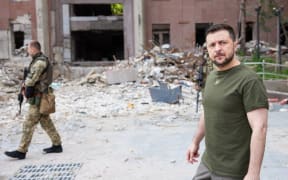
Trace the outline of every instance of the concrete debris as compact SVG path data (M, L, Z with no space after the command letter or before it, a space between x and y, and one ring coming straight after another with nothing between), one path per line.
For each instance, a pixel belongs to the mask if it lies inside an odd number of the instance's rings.
M278 51L276 47L269 44L268 42L261 41L259 42L260 44L260 52L261 54L272 55L276 53ZM257 44L256 40L251 40L253 41L246 42L245 46L247 50L248 56L250 53L250 55L255 52L256 52L256 42ZM288 53L288 48L285 46L281 46L281 50L282 54Z
M102 83L113 84L129 82L135 82L152 86L154 81L160 80L167 83L177 84L181 81L193 82L195 78L197 66L203 61L201 48L197 48L191 52L183 52L176 48L172 48L170 45L166 44L160 47L155 46L149 50L147 50L140 56L121 61L115 60L114 66L108 68L101 74L95 72L87 74L87 76L81 80L81 84Z
M172 48L170 45L166 44L159 47L160 46L155 46L151 49L144 52L141 56L134 58L132 63L134 67L138 68L138 78L141 83L147 83L147 84L151 83L151 80L159 80L170 83L176 83L182 80L191 82L194 80L196 69L203 60L202 55L202 50L196 49L192 52L183 52L176 48Z
M0 87L2 92L11 93L16 92L19 86L23 72L23 68L19 64L11 62L9 63L8 61L7 63L3 62L1 63L0 72Z
M172 75L168 76L169 73L175 74L179 69L175 66L166 67L164 63L155 66L154 61L141 59L145 56L134 59L130 61L116 62L115 66L107 68L102 74L94 70L90 71L86 76L80 79L76 79L69 81L65 79L55 79L51 86L55 89L57 105L57 119L75 119L76 116L80 119L92 118L93 119L98 118L105 119L113 117L121 117L133 114L143 115L170 109L170 105L156 102L152 102L149 92L149 87L158 84L157 79L171 79ZM17 113L18 107L17 95L22 80L23 70L28 64L29 60L24 63L19 63L23 61L9 61L1 63L0 74L0 103L1 108L8 106L13 109L8 111ZM196 91L193 88L193 82L184 79L180 79L175 76L174 86L181 87L182 93L181 95L185 101L180 103L183 108L193 108ZM136 70L137 82L123 82L117 85L111 84L107 84L106 72L122 70L125 68L127 69L131 68ZM118 125L112 130L117 131L121 131L126 128ZM14 118L3 116L0 121ZM73 124L79 128L85 128L80 124ZM100 123L98 131L102 131L103 128ZM23 115L28 108L23 107ZM73 128L71 123L67 129ZM144 82L146 77L149 82ZM8 109L3 108L3 113Z
M27 46L25 45L19 48L14 50L14 54L12 55L17 56L24 57L28 57L28 55L29 55L27 51L26 52Z
M106 75L107 83L110 84L114 84L126 82L135 82L137 79L137 71L133 68L126 68L124 69L120 69L116 70L106 71Z
M106 80L105 79L102 75L97 73L96 71L92 70L86 75L86 77L81 80L79 84L82 85L86 84L86 83L90 84L97 83L105 83Z
M149 50L145 50L141 56L121 61L115 60L113 67L105 67L100 71L92 70L84 77L80 79L68 80L59 75L53 77L58 77L52 85L57 89L62 89L63 86L76 86L77 94L70 95L74 101L72 104L78 104L78 99L82 99L82 96L77 93L83 92L83 86L87 87L90 86L95 87L102 93L99 97L101 106L98 113L99 117L104 118L128 114L132 111L139 113L145 113L155 111L149 108L153 99L149 93L149 88L159 85L158 82L167 83L167 87L176 87L178 93L177 100L172 102L179 102L180 98L186 103L195 103L196 96L196 92L194 88L194 80L197 68L203 60L202 48L197 48L190 52L184 52L167 44L160 46L155 46ZM29 60L23 60L19 61L11 61L1 62L0 75L0 88L1 86L0 100L6 101L5 94L9 93L15 98L19 91L19 87L23 73L23 67L29 65ZM88 109L76 109L74 113L86 115L90 113ZM67 67L63 65L56 69L58 74L62 72L61 67ZM116 104L123 104L120 106L115 106L115 100L120 100ZM108 111L103 109L108 109L113 103L113 108ZM252 42L248 47L253 47ZM94 95L92 92L88 97ZM70 90L75 91L75 88ZM83 94L84 97L88 94ZM111 97L116 98L111 100ZM154 100L154 103L159 102ZM109 96L105 97L107 93ZM262 45L268 45L264 43ZM118 84L116 87L114 84Z

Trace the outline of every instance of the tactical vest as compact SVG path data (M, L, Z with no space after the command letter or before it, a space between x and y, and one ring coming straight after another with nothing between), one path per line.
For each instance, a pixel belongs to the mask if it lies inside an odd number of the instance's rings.
M29 71L33 64L34 64L38 61L45 61L47 65L46 67L41 74L38 81L36 83L34 87L36 91L43 93L47 93L48 92L48 88L51 83L52 83L53 79L53 67L48 58L43 53L39 53L34 56L32 61L29 67Z

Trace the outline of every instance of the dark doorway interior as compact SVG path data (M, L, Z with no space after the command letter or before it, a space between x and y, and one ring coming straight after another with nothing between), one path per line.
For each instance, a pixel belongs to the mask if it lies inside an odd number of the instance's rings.
M288 39L286 39L285 32L284 34L283 28L281 25L280 34L280 44L284 46L284 45L287 46L288 45L288 41L287 43ZM287 35L288 33L288 23L284 23L284 28L286 32Z
M245 38L246 42L248 42L252 40L253 40L253 29L254 23L252 22L247 22L246 25L246 35L245 33L246 39Z
M113 55L115 55L117 59L124 59L124 46L123 31L116 31L108 30L102 31L98 30L96 31L82 31L72 32L72 37L74 41L75 47L75 60L78 61L109 61L113 60Z
M15 31L14 33L14 37L15 49L18 49L24 45L24 32L22 31Z
M196 45L200 45L202 46L205 42L206 41L205 38L206 30L213 24L211 23L196 23Z

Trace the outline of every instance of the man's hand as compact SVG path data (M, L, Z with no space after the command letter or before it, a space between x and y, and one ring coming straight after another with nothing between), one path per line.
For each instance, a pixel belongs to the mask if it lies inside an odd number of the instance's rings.
M30 98L34 96L34 87L26 86L25 91L25 96L26 98Z
M188 149L187 151L186 158L188 162L193 164L194 163L198 162L198 160L197 160L199 156L198 149L199 151L199 145L196 145L192 143Z
M196 83L194 86L194 89L197 91L201 91L202 88Z
M288 104L288 98L281 100L280 103L281 105Z

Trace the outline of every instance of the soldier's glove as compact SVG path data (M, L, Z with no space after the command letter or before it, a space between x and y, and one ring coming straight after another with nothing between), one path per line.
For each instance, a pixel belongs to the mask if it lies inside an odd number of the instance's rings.
M26 98L30 98L34 96L34 87L32 87L26 86L25 90L25 94Z

